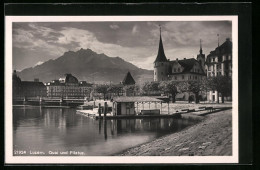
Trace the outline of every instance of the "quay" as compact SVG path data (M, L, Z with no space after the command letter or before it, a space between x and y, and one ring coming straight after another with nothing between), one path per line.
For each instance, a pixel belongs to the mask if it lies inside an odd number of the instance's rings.
M206 116L206 115L214 113L231 109L231 107L222 107L224 108L219 108L207 109L209 108L201 109L193 109L189 111L176 112L171 114L150 115L117 115L107 114L105 117L102 113L100 117L99 114L97 114L93 112L90 111L92 110L77 110L77 113L87 117L90 117L94 119L133 119L152 118L180 118L185 117L185 114L188 114L196 116Z
M84 104L85 101L86 103L86 99L82 98L83 99L75 98L66 98L61 97L59 98L39 97L15 97L13 100L13 105L29 105L48 106L68 106L75 107Z
M125 97L117 97L112 100L114 101L100 101L92 102L93 106L93 109L77 110L77 113L89 117L96 119L127 119L150 118L182 118L182 114L183 115L188 113L197 116L204 116L208 114L217 112L222 111L227 109L231 109L231 107L221 107L215 108L210 106L208 107L199 107L195 109L193 108L183 108L174 112L169 112L169 102L165 102L157 98L144 96L137 96L129 97L123 96ZM163 103L166 103L168 110L163 112L163 106L162 108ZM148 103L149 107L148 109L144 109L144 103ZM151 107L152 103L154 104L154 107ZM156 105L159 104L159 106Z

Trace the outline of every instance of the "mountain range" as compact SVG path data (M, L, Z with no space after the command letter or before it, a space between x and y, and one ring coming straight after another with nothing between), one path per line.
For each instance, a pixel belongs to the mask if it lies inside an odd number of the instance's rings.
M34 67L27 68L17 73L22 80L23 81L27 81L32 80L35 78L39 78L40 81L44 82L48 82L52 80L59 79L60 77L64 77L64 73L70 73L76 77L80 80L85 81L92 83L118 83L123 81L124 77L128 71L130 72L137 83L141 83L147 81L153 81L153 71L139 68L136 66L126 61L119 57L110 57L104 54L98 54L90 49L81 49L75 52L71 51L66 52L58 58L53 60L49 60L41 64Z

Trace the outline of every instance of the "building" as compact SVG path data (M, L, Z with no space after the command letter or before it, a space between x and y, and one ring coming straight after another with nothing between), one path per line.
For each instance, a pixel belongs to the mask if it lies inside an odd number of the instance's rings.
M232 43L228 37L225 42L221 45L217 47L214 51L211 51L206 60L205 68L208 77L220 75L223 75L232 76Z
M18 97L22 97L22 83L21 79L17 76L16 71L15 69L12 76L12 90L13 98Z
M91 90L92 85L87 83L86 81L78 81L78 79L71 74L65 74L65 76L60 78L59 80L54 80L48 83L46 83L47 89L47 96L50 97L61 97L74 98L78 98L89 97Z
M188 59L184 58L183 60L178 60L178 57L176 60L170 61L170 60L166 58L164 51L161 35L161 28L160 31L160 36L158 53L156 58L154 62L154 81L163 81L167 80L182 81L186 81L191 80L195 81L200 80L206 77L204 65L205 65L205 55L202 51L202 46L200 42L200 52L197 56L197 59L193 58Z
M162 111L162 105L163 101L154 97L142 96L130 96L132 97L126 96L122 96L120 97L116 97L113 99L113 103L112 110L114 116L122 115L126 115L126 116L139 114L148 115L153 115L160 114ZM145 108L144 105L144 104L148 104L149 106L149 108ZM150 107L151 104L155 105L155 109L154 107ZM158 103L158 107L157 109L157 105Z
M124 86L127 85L134 85L135 83L135 81L132 76L130 72L128 72L124 78L122 82L122 83Z
M221 75L224 76L228 76L232 77L232 43L228 37L225 42L221 45L218 44L218 46L215 50L211 51L209 55L207 57L205 65L205 70L207 74L207 77L217 76ZM208 96L208 100L212 102L217 102L219 97L220 97L218 92L216 91L209 91L207 95ZM231 96L227 98L225 99L227 100L231 100Z
M169 71L172 71L168 73L168 79L170 79L176 81L194 81L201 80L207 77L206 76L205 72L199 61L193 58L188 59L184 58L183 60L179 60L177 59L173 61L170 62L171 70Z
M33 81L22 81L22 86L23 96L28 97L46 97L47 95L47 90L45 85L41 82L35 81L37 82Z
M39 82L39 79L35 79L34 81L21 81L21 80L17 75L15 70L14 69L13 76L13 97L16 98L34 97L46 97L47 95L47 90L45 85L41 82Z
M188 81L199 81L205 79L206 79L205 66L205 54L203 54L202 45L200 40L200 49L196 59L192 58L180 60L177 58L174 60L170 61L170 60L166 58L166 56L164 52L163 44L161 36L161 27L160 30L160 36L158 52L157 56L154 62L154 81L159 81L172 80L177 82ZM187 100L191 97L195 98L194 97L192 93L184 92L186 93L177 94L176 96L176 100ZM199 95L203 96L207 95L201 94ZM204 98L206 97L202 97L200 98Z

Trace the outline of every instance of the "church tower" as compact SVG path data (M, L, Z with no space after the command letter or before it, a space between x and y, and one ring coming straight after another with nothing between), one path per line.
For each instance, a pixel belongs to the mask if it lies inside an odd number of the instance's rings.
M160 29L160 34L159 47L157 56L155 61L154 62L154 81L163 81L168 79L169 63L169 62L166 57L164 51L161 35L161 26Z
M202 46L201 39L200 41L200 47L199 54L197 56L197 61L199 62L202 67L202 68L204 71L205 73L205 54L203 54Z

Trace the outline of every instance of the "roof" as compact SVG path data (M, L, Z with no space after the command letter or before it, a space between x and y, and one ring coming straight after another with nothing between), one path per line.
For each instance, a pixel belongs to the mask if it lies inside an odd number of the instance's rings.
M85 81L80 81L79 84L81 86L85 86L90 87L93 86Z
M178 63L183 67L184 67L183 73L184 72L189 72L193 67L196 62L199 62L193 58L189 58L191 59L178 60Z
M167 62L168 61L165 55L162 41L161 36L161 29L160 31L160 36L159 47L157 56L155 61L153 62Z
M144 96L123 96L121 97L115 97L114 96L113 101L118 102L162 102L162 100L152 97Z
M41 82L27 81L22 81L21 84L22 82L22 86L30 87L28 86L33 87L31 86L38 87L45 87L45 85Z
M231 42L229 38L227 38L226 41L214 50L210 52L211 53L207 56L207 60L208 62L208 58L212 56L216 56L217 54L217 56L221 55L219 56L226 54L231 54L232 52L232 40Z
M173 75L181 74L186 73L190 73L194 74L205 75L204 71L198 61L199 60L193 59L195 58L191 58L189 59L177 60L171 61L171 64L175 62L177 62L184 68L182 72L174 73L170 73ZM191 70L193 67L195 63L198 63L199 64L202 71L202 73L192 72L191 71Z
M58 80L62 83L78 83L78 79L75 77L71 75L73 74L68 74L70 73L64 75L66 76L61 78Z
M18 77L16 73L13 73L12 77L13 83L14 84L21 84L21 79Z
M122 84L125 85L131 85L135 84L135 81L132 76L130 72L128 72L124 78Z

